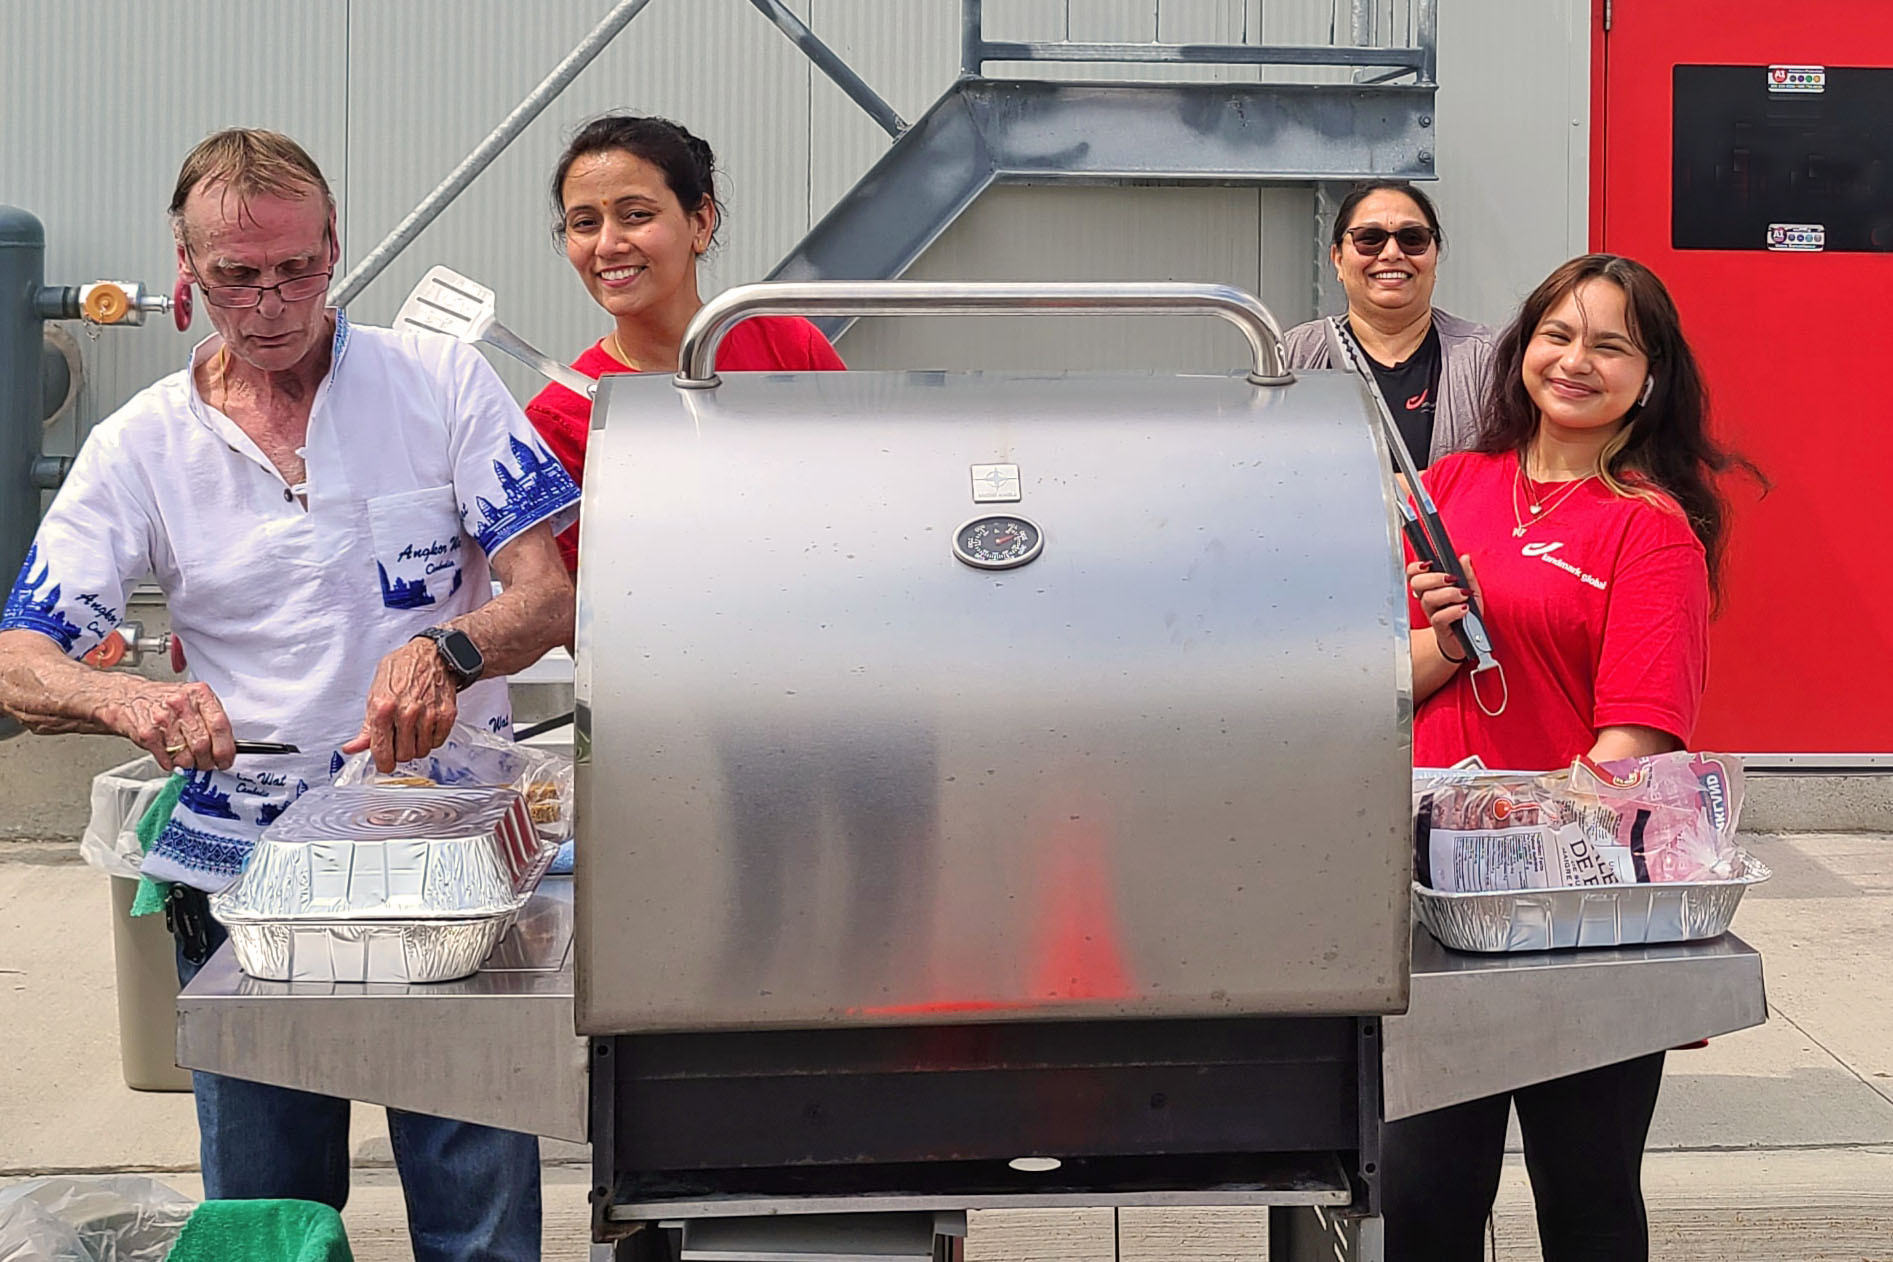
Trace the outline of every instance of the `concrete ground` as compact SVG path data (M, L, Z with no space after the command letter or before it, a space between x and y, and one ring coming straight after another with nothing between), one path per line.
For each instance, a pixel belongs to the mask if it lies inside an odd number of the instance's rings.
M1893 1262L1893 836L1854 834L1753 835L1749 844L1777 873L1744 901L1735 929L1764 952L1772 1018L1766 1026L1716 1040L1707 1050L1673 1054L1645 1170L1657 1259L1838 1259ZM194 1120L188 1095L133 1092L121 1080L110 906L105 878L78 862L71 842L43 840L0 840L0 1028L13 1031L9 1069L0 1083L0 1184L42 1173L143 1171L196 1195ZM984 1259L1089 1262L1106 1259L1251 1262L1264 1256L1258 1213L1231 1211L1103 1211L975 1215L968 1256ZM406 1257L402 1206L378 1109L357 1106L357 1188L345 1217L361 1262ZM586 1258L586 1174L579 1148L547 1145L547 1258ZM1522 1167L1515 1155L1508 1167L1496 1219L1497 1257L1510 1260L1538 1259ZM58 770L78 773L80 748Z

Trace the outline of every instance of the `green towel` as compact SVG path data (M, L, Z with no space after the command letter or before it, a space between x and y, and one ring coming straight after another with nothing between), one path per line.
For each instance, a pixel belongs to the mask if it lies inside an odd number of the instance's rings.
M196 1207L167 1257L167 1262L354 1262L339 1213L326 1204L295 1200L209 1200Z
M174 773L136 825L136 835L144 852L149 853L172 814L186 782L184 774ZM155 914L164 910L169 884L141 877L129 914L134 917Z

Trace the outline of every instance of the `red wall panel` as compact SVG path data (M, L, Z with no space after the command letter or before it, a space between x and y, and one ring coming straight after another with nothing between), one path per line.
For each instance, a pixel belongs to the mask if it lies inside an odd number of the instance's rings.
M1886 561L1893 547L1884 483L1893 468L1893 355L1893 254L1683 250L1671 248L1672 76L1677 64L1893 66L1893 4L1885 0L1720 0L1707 21L1707 7L1664 0L1613 0L1612 25L1594 58L1592 222L1593 246L1648 263L1669 284L1708 376L1717 433L1760 465L1775 487L1764 499L1741 481L1729 485L1736 507L1721 615L1713 628L1709 696L1693 745L1737 752L1893 752L1893 584Z

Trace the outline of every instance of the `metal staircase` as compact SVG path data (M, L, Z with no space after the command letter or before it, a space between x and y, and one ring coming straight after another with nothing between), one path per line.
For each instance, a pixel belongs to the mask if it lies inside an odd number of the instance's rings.
M902 274L985 189L998 182L1171 183L1333 182L1372 177L1433 179L1436 0L1414 0L1409 8L1410 47L1373 44L1374 3L1351 0L1353 42L1322 45L1238 45L987 41L981 0L963 0L962 74L917 122L898 130L894 144L770 273L768 280L893 278ZM988 61L1351 69L1351 82L1077 82L984 76ZM849 94L872 113L873 94L856 80ZM847 322L833 316L821 322L832 338Z

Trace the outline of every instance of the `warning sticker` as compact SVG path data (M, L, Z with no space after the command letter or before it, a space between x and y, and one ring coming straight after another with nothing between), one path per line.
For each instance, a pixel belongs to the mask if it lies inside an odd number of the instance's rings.
M1818 224L1769 224L1767 232L1767 248L1772 251L1816 252L1825 250L1825 227Z
M1820 94L1826 90L1826 68L1821 66L1772 65L1768 69L1768 88L1771 93L1784 94Z

